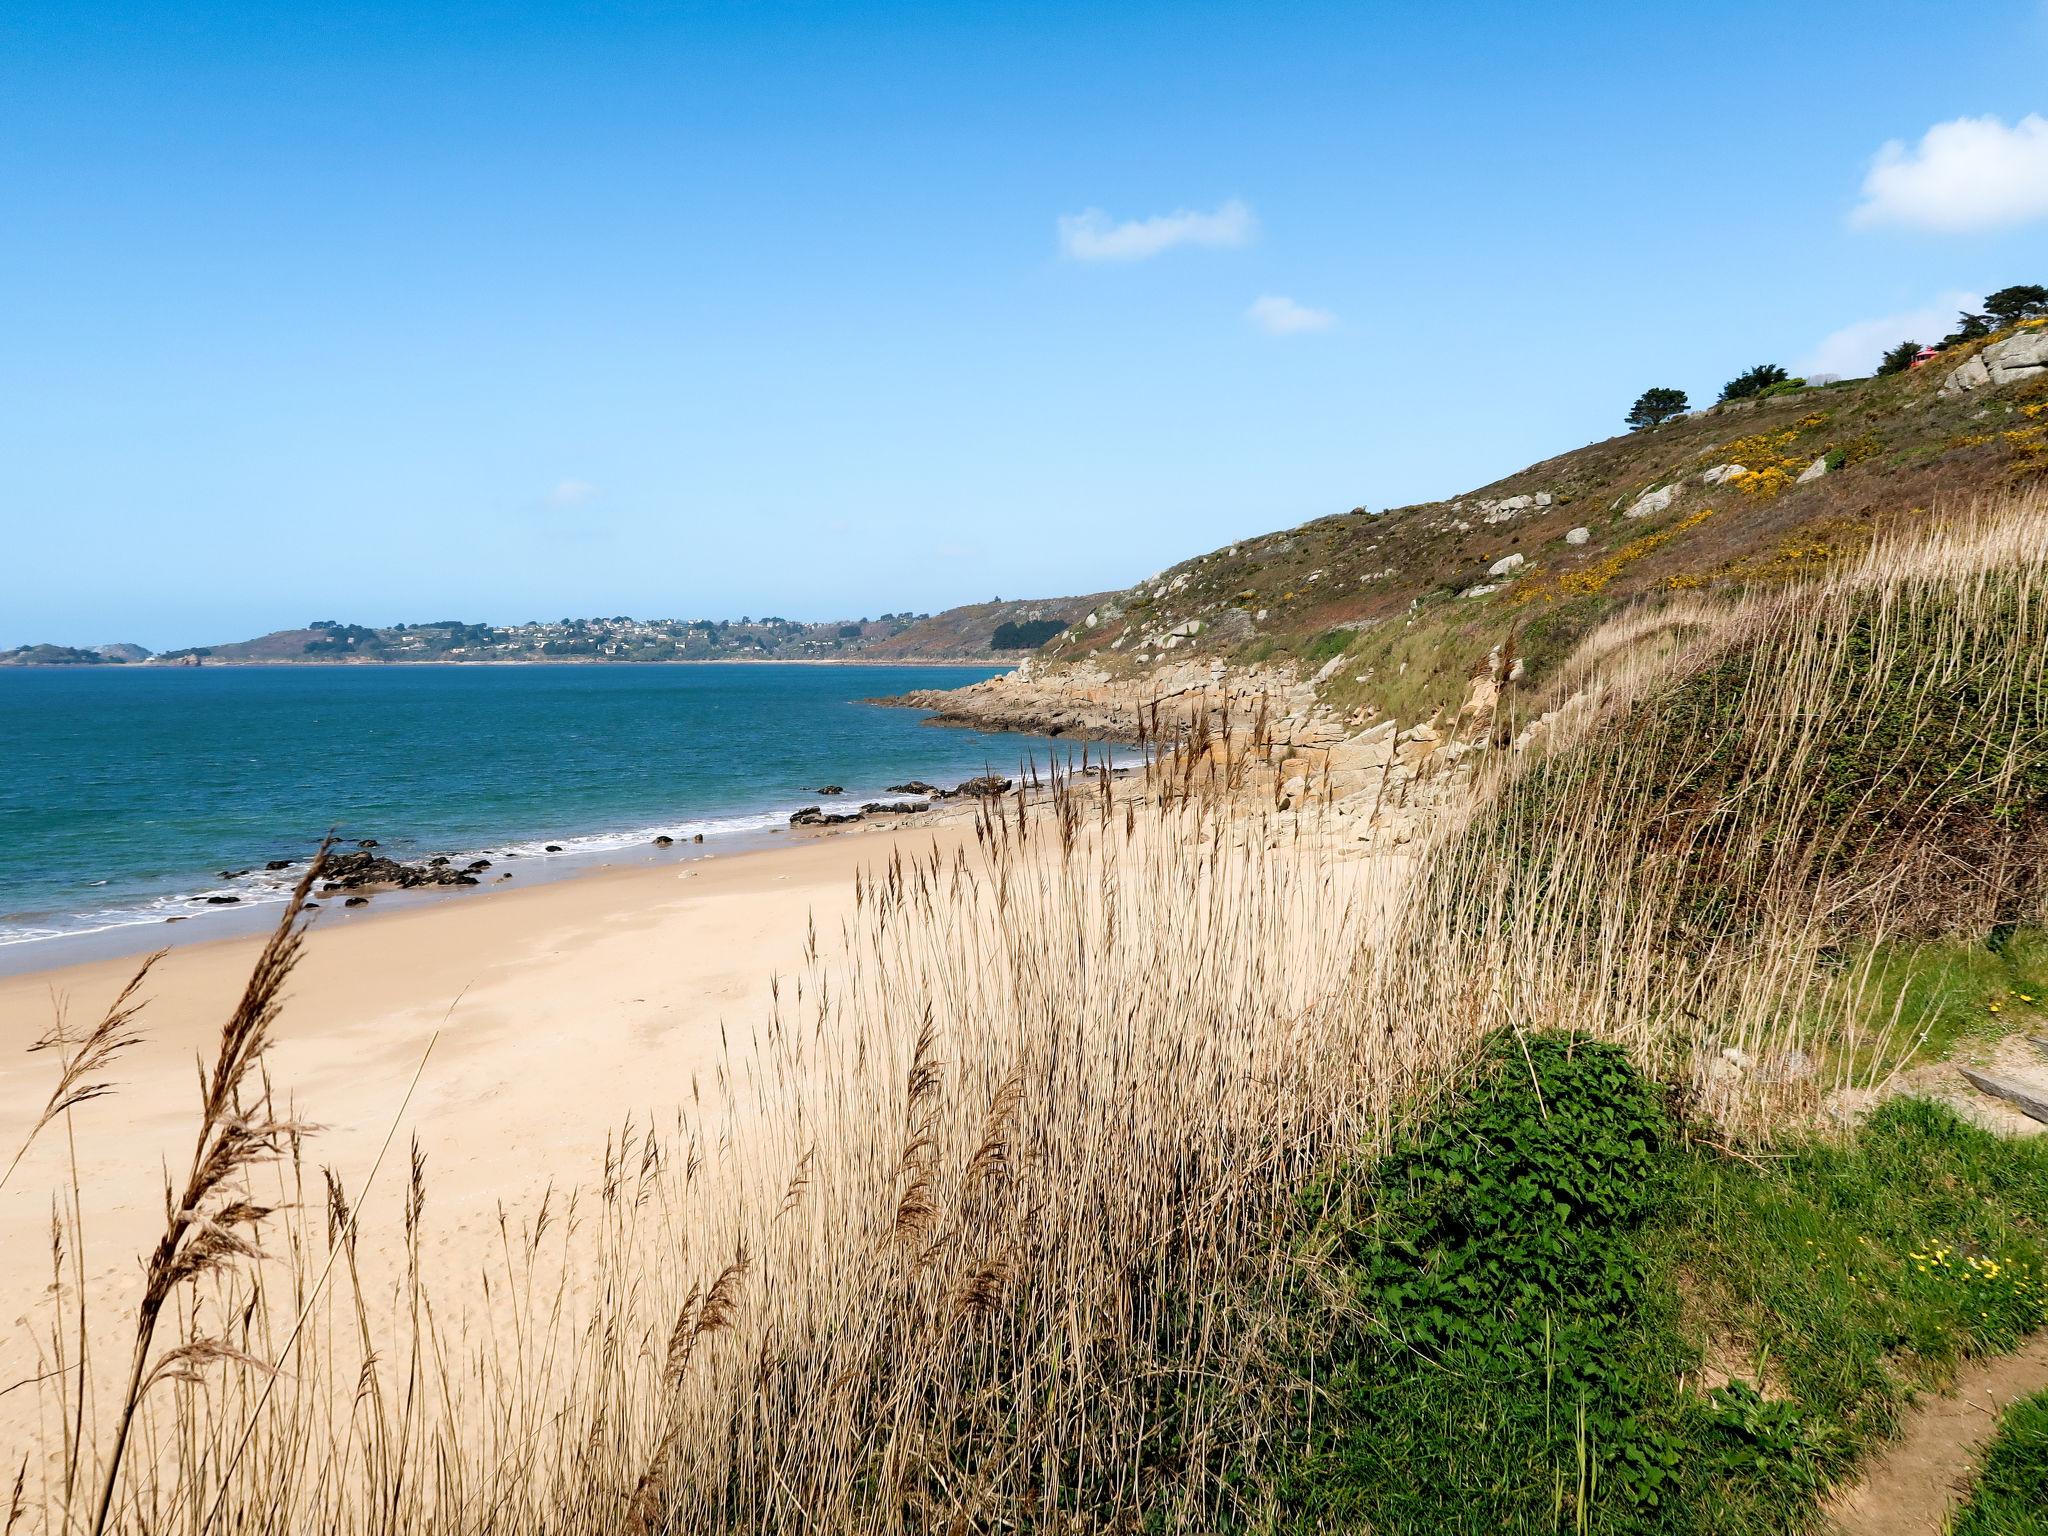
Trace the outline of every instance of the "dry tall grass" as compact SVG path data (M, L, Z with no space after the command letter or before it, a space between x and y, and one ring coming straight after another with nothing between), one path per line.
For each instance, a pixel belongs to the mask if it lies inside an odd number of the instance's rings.
M1840 808L1820 805L1816 753L1874 707L1951 698L1956 677L2016 680L2043 657L2048 510L2039 498L1963 517L1796 596L1635 616L1594 637L1573 680L1586 699L1542 763L1485 784L1468 825L1430 846L1391 919L1392 865L1339 855L1356 830L1328 806L1275 814L1225 745L1207 740L1149 772L1142 804L1112 799L1106 778L1053 776L1029 804L983 811L973 852L893 862L866 882L838 943L810 942L802 971L666 1124L622 1127L589 1190L503 1221L500 1260L480 1277L429 1273L421 1255L432 1184L416 1148L395 1232L364 1232L359 1205L253 1073L297 920L288 918L207 1079L198 1150L145 1281L127 1394L96 1398L76 1341L123 1348L78 1311L59 1222L45 1421L9 1530L199 1532L895 1531L1214 1526L1226 1513L1256 1518L1257 1487L1218 1474L1258 1461L1259 1306L1284 1259L1275 1224L1308 1174L1443 1090L1487 1031L1569 1024L1624 1042L1743 1132L1785 1089L1794 1048L1851 1074L1883 1071L1883 1043L1848 1038L1856 979L1826 965L1846 914L1880 928L1892 915L1843 848ZM1770 658L1739 673L1746 766L1704 799L1670 781L1691 740L1654 701L1735 654ZM1716 873L1755 902L1695 923L1697 856L1710 847ZM1995 710L1971 729L2016 764L2043 745ZM1890 879L1921 891L1904 838Z
M1366 1026L1361 979L1375 865L1331 858L1314 816L1274 822L1227 795L1230 774L1159 769L1141 811L1108 796L1105 779L1052 777L1030 807L985 811L973 852L892 863L866 883L838 945L818 943L756 1032L731 1038L717 1079L693 1085L673 1124L622 1130L589 1194L506 1224L502 1262L480 1280L422 1272L418 1232L432 1217L429 1178L415 1164L390 1285L338 1177L313 1170L310 1151L246 1072L247 1020L231 1025L207 1088L197 1168L214 1170L221 1138L276 1157L232 1168L233 1199L207 1177L181 1181L135 1337L133 1407L75 1397L76 1370L52 1377L49 1420L83 1417L82 1474L67 1483L56 1443L29 1463L30 1518L46 1529L100 1529L84 1489L112 1488L105 1530L918 1529L997 1522L1004 1511L1085 1512L1091 1522L1163 1503L1198 1526L1228 1493L1203 1479L1163 1489L1153 1468L1202 1463L1227 1412L1238 1347L1206 1300L1222 1282L1270 1262L1259 1239L1326 1137L1370 1137L1392 1101L1364 1090L1394 1043ZM202 1239L226 1264L178 1263Z
M1512 1028L1577 1027L1619 1040L1733 1131L1762 1133L1789 1107L1812 1108L1827 1089L1880 1077L1910 1049L1914 1020L1873 1016L1869 963L1886 937L1973 933L2039 917L2048 898L2048 495L2037 493L1969 507L1880 541L1861 561L1814 585L1730 601L1686 595L1623 613L1587 638L1558 681L1567 702L1529 761L1492 775L1463 833L1444 842L1405 913L1397 964L1377 972L1401 1005L1440 1014L1464 1008Z

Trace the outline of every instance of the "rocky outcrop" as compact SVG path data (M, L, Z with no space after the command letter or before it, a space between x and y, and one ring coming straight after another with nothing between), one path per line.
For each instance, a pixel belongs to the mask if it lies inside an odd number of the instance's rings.
M1012 782L1009 778L993 774L987 774L964 781L947 794L951 797L974 798L992 798L1006 793L1012 788Z
M1948 398L1983 389L1995 389L2026 380L2048 377L2048 326L2027 329L1983 349L1952 372L1941 387L1941 395Z
M1538 492L1521 494L1499 499L1477 498L1472 505L1484 523L1497 524L1511 521L1518 515L1527 511L1545 509L1552 505L1554 498L1550 492Z
M1680 494L1681 488L1677 483L1642 492L1625 512L1624 516L1630 519L1637 519L1658 514L1668 510Z
M925 690L869 702L932 710L928 724L1120 742L1170 740L1191 730L1196 720L1206 718L1214 728L1227 717L1242 731L1263 711L1270 720L1289 713L1288 694L1299 689L1312 701L1314 692L1287 670L1276 668L1227 668L1222 661L1187 661L1163 665L1134 676L1118 676L1090 662L1049 669L1024 669L957 690Z
M480 883L473 871L488 866L488 861L478 861L466 869L456 870L445 856L410 864L361 849L349 853L329 853L322 867L321 894L369 888L410 888L445 886L474 886Z
M794 826L824 826L839 825L859 821L862 817L862 812L857 810L825 810L821 807L811 806L799 810L789 817L789 825Z

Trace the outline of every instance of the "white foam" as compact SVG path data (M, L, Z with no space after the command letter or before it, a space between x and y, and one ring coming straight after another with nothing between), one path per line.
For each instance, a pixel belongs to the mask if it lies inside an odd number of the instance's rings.
M163 922L172 915L192 920L284 903L305 868L302 861L282 871L252 870L226 882L139 899L133 904L86 910L39 920L0 921L0 947L79 937ZM780 810L728 816L688 818L633 828L528 839L446 854L456 868L477 858L516 855L551 861L646 846L663 833L685 844L700 833L708 840L787 826L789 811ZM424 851L400 853L395 847L381 847L377 850L409 864L434 855ZM237 897L234 903L210 904L207 897ZM548 853L549 844L561 851Z

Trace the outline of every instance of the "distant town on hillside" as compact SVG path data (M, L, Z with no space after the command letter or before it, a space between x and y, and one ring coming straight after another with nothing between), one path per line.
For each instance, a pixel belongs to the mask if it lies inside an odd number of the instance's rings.
M188 666L212 664L583 662L773 660L796 661L895 661L1000 659L1037 649L1089 609L1091 597L991 602L929 614L906 611L841 621L803 622L772 616L725 619L637 619L625 615L500 625L451 619L373 627L329 618L245 640L155 652L128 642L88 647L33 643L0 653L0 666Z

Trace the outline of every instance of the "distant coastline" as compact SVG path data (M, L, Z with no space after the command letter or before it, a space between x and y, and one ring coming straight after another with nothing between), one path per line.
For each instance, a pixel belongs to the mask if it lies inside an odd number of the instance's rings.
M781 666L899 668L907 666L961 666L1015 668L1028 653L983 653L966 655L920 655L911 659L884 656L798 657L743 656L646 658L642 657L530 656L499 658L423 657L417 658L367 656L344 658L207 658L202 661L104 661L97 663L16 661L0 662L4 666L61 672L122 671L172 671L204 667L209 670L232 669L426 667L499 668L533 666Z
M0 667L79 668L253 665L514 664L545 662L767 662L1006 665L1020 660L1094 611L1098 596L991 601L931 614L903 611L856 619L811 622L770 616L723 619L639 619L627 615L497 624L454 619L372 626L326 618L246 639L154 652L132 641L79 646L43 642L0 649Z

